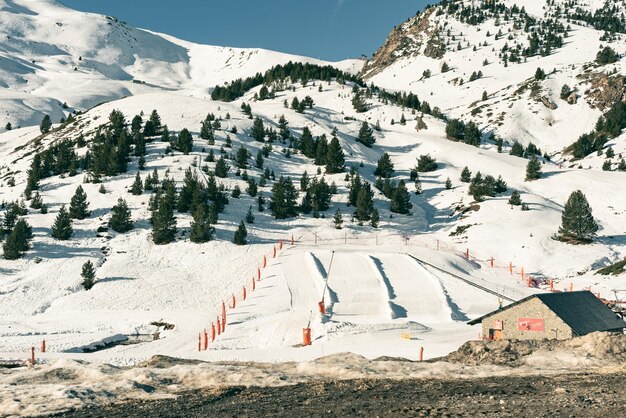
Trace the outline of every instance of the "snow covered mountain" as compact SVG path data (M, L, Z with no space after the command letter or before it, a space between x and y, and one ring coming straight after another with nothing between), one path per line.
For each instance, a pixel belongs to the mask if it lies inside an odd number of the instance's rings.
M626 285L622 261L626 255L626 173L616 169L626 148L619 121L604 116L602 127L613 134L597 131L592 151L577 159L563 149L595 129L599 118L621 105L624 92L624 19L602 19L623 9L623 3L538 1L521 8L508 1L449 1L430 8L397 27L363 70L361 60L331 64L344 72L313 66L285 66L258 79L253 75L290 60L326 66L330 63L272 52L203 46L140 30L111 18L72 11L53 1L0 0L0 76L3 113L16 129L0 133L0 193L3 221L17 213L33 227L30 245L19 260L0 259L0 357L13 356L47 338L51 359L63 356L128 364L159 354L210 359L300 360L348 350L372 357L383 355L417 357L416 338L431 356L446 354L477 333L463 321L534 292L588 288L614 300ZM220 164L229 168L215 179L215 188L229 200L214 223L214 240L198 245L190 240L194 212L177 204L176 231L170 244L156 245L152 223L157 185L145 181L156 173L164 190L174 185L175 195L198 198L211 184ZM599 229L590 245L574 245L555 239L567 198L577 188L586 195ZM51 235L53 222L81 185L86 193L91 214L74 220L72 238L60 241ZM236 295L237 305L228 311L228 335L201 353L197 352L198 333L211 326L223 303ZM298 209L284 217L273 216L268 202L282 175L295 181ZM123 234L108 227L119 198L126 199L135 228ZM159 328L160 341L112 348L88 355L93 346L118 343L129 335L152 333ZM478 196L461 177L468 170L472 178L501 177L500 190ZM346 160L344 171L329 169L330 142L335 135ZM82 286L81 270L87 261L93 262L97 281L89 292ZM526 167L535 155L542 171L538 180L526 181ZM617 62L596 63L601 44L617 52ZM248 246L231 243L242 220L248 229ZM386 153L393 167L385 181L376 166ZM313 346L298 347L306 324L314 330ZM356 173L372 189L370 206L367 191L353 193ZM52 116L52 130L42 133L38 127L44 113ZM428 162L429 155L437 166L415 171L418 158ZM456 117L473 128L457 135ZM221 85L223 100L210 99L214 86ZM324 201L321 179L335 190ZM362 133L369 127L375 142L368 147ZM356 213L354 200L361 200L368 216ZM316 314L322 296L328 307L325 315ZM151 111L156 110L163 128L152 125ZM273 258L273 250L281 238L285 248ZM508 203L516 191L524 205ZM58 124L74 110L83 111ZM166 330L153 323L175 325ZM258 271L264 256L268 267ZM219 202L214 192L211 209Z
M135 28L113 17L75 11L64 6L56 0L0 0L0 110L0 124L3 129L8 122L14 127L39 124L44 114L49 114L56 123L67 114L64 103L71 109L84 110L101 103L136 94L160 91L183 91L187 94L206 98L211 88L229 81L263 72L273 66L291 61L324 64L318 60L260 49L244 49L201 45L180 40L173 37ZM333 64L347 70L358 72L362 64L357 60Z

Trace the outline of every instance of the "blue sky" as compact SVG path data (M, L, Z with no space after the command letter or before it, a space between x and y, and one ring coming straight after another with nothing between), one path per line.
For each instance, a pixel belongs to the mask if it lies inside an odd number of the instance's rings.
M358 57L362 54L370 55L382 44L394 25L400 24L428 4L427 0L175 0L60 0L63 4L75 9L114 16L135 26L169 34L187 40L199 43L238 47L258 47L329 60L338 60Z

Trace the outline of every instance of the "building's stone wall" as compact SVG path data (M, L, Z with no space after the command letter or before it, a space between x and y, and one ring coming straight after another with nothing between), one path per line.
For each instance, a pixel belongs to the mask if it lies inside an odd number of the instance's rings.
M484 338L488 338L490 329L494 327L494 321L502 321L502 339L530 340L545 339L567 339L572 338L573 334L571 328L566 324L542 302L536 298L531 299L514 307L486 317L482 322L482 334ZM530 318L543 319L544 323L544 331L538 331L518 330L518 318Z

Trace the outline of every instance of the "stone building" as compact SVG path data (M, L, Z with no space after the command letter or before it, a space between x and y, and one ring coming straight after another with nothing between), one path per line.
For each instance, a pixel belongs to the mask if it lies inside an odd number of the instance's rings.
M587 291L535 294L468 322L469 325L482 324L482 338L487 339L535 340L540 339L557 339L561 340L600 331L609 332L622 332L626 326L626 322L620 318L591 292Z

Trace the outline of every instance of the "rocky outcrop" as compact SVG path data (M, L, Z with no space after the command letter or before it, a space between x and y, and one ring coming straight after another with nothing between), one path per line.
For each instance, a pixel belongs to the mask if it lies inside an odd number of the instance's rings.
M624 101L626 92L625 87L624 77L620 74L609 75L602 72L588 73L583 76L583 80L591 85L585 92L585 98L592 108L597 108L602 111L608 110L619 101Z
M558 106L556 103L546 96L542 96L541 98L541 102L549 109L552 110L554 110L558 108Z
M371 77L379 73L401 58L423 54L429 57L437 59L443 57L445 50L445 46L438 35L438 28L431 22L431 18L436 8L433 7L426 10L422 13L410 19L401 25L394 28L388 37L384 45L378 49L371 60L367 63L362 72L362 77L367 78Z

